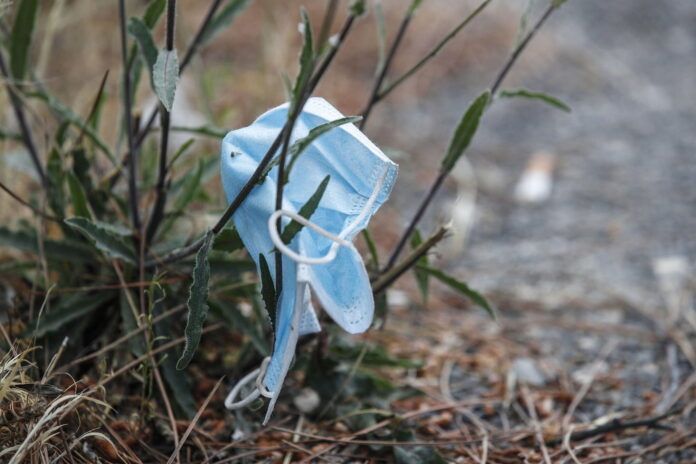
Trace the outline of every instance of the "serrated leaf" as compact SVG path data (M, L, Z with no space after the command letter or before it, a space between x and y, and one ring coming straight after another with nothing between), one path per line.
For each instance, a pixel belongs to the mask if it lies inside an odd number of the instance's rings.
M149 4L143 17L143 22L150 30L154 27L161 16L164 12L166 7L166 0L153 0Z
M87 198L85 191L82 185L75 175L71 172L68 172L66 177L70 193L74 212L76 216L91 219L91 214L88 207Z
M423 305L427 304L429 285L429 274L417 266L413 268L417 284L422 297ZM412 248L415 249L422 244L422 238L419 230L417 228L412 235L410 243ZM417 260L417 265L424 266L428 266L428 255L426 253Z
M171 112L175 96L179 72L179 67L178 56L176 50L167 50L163 49L159 51L152 73L154 89L160 101L167 111Z
M515 89L513 90L504 90L499 93L500 97L507 98L524 98L537 100L559 109L566 112L572 112L570 106L569 106L559 99L550 95L540 92L536 92L525 89Z
M43 252L46 259L53 261L77 263L89 262L93 260L92 248L84 244L65 239L61 241L49 240L43 239ZM4 227L0 227L0 246L9 247L18 250L30 252L37 255L40 253L37 236L35 232L17 231L12 231Z
M173 406L177 409L177 415L183 415L190 419L194 416L197 409L196 403L193 397L192 392L191 380L188 374L177 369L176 362L178 355L176 348L172 348L166 351L161 361L162 375L165 383L171 391L171 397L173 402ZM166 318L157 322L154 327L155 334L157 338L153 343L153 347L157 348L171 338L171 334L174 333L170 319ZM151 308L152 315L156 317L162 314L164 308L163 299L163 295L156 299L156 301L152 303Z
M330 176L328 174L318 186L316 190L303 206L299 209L298 214L308 220L316 210L324 194L330 180ZM281 239L285 244L289 244L293 239L301 230L304 226L300 223L294 220L292 220L283 230L281 234Z
M244 246L238 231L234 228L229 227L222 230L216 237L213 244L213 250L218 251L223 251L229 253L240 249Z
M271 325L272 330L275 331L276 319L276 315L277 297L273 280L268 264L263 254L259 254L259 262L261 282L261 290L262 296Z
M123 241L122 238L102 227L85 218L77 217L65 219L65 223L83 235L98 249L110 257L116 259L120 259L131 264L136 264L136 258L132 248Z
M37 338L60 330L67 324L84 317L102 305L114 296L107 293L103 292L102 293L89 295L80 294L66 299L62 301L49 312L34 320L27 328L25 333Z
M158 51L148 26L141 20L132 16L128 22L127 30L136 40L143 56L150 70L151 76L158 57Z
M208 42L216 35L230 25L237 15L241 13L251 1L249 0L231 0L208 24L201 38L200 44L203 44Z
M17 12L11 33L9 47L10 45L10 71L13 78L17 80L21 80L25 77L28 60L30 46L36 20L39 4L38 0L20 0Z
M188 311L187 322L185 330L185 345L184 350L176 365L177 369L184 369L190 362L194 355L200 341L202 329L207 316L208 310L207 300L208 298L208 288L210 276L210 266L208 257L214 237L213 231L209 231L206 235L203 243L197 253L192 277L193 277L191 285L189 289L189 298L187 302Z
M449 287L465 296L475 304L487 311L493 319L497 319L496 313L492 306L488 302L480 293L472 289L465 283L437 269L427 266L417 265L418 268L432 276Z
M490 92L486 91L473 101L463 116L455 130L446 155L442 162L441 168L443 172L450 172L454 167L461 156L469 146L477 130L481 117L487 106L490 99Z

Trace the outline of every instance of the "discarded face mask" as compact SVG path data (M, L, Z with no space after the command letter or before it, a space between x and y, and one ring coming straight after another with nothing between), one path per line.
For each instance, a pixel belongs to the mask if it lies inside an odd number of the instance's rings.
M332 129L318 138L296 159L289 180L284 189L282 209L275 211L275 200L278 168L274 167L259 186L254 188L233 216L235 226L246 248L260 270L260 255L264 255L276 287L274 251L282 253L282 289L276 309L275 342L272 355L264 360L261 366L240 380L227 397L224 405L231 410L248 405L262 395L270 399L264 425L269 419L294 356L298 336L321 331L311 300L310 287L324 308L337 324L350 333L362 333L371 325L374 309L374 301L368 275L361 257L352 242L355 235L366 227L371 217L387 199L397 176L398 166L390 160L361 132L351 123ZM289 105L284 104L265 113L249 126L228 133L222 142L221 161L222 182L229 202L235 198L257 167L286 121ZM312 98L307 101L293 129L291 143L305 137L313 127L342 118L342 114L322 98ZM309 221L297 214L327 175L330 179L319 204ZM292 219L305 226L286 246L277 230L278 220L285 228ZM243 400L235 401L244 386L255 381L256 387Z

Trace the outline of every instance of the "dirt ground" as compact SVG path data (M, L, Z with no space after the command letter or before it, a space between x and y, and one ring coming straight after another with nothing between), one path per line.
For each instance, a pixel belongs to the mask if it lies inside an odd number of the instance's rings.
M487 112L468 156L471 172L463 165L446 183L438 203L425 219L423 231L449 220L469 231L453 235L431 259L486 295L499 308L496 322L436 284L424 308L412 277L404 278L388 296L393 307L385 328L347 342L373 341L398 358L422 361L420 367L384 369L384 374L401 389L416 388L426 395L389 402L375 421L356 431L342 420L305 420L294 401L303 379L293 375L278 408L279 421L261 429L237 417L219 416L225 384L211 403L215 412L201 420L199 439L220 452L219 459L241 460L323 459L330 462L364 461L381 452L380 432L402 422L416 432L394 456L397 462L439 462L420 445L436 448L449 462L565 462L696 463L696 284L693 273L696 266L696 84L696 4L692 0L609 2L598 0L570 0L548 22L509 77L504 88L523 87L556 95L573 109L569 114L530 100L499 101ZM435 175L453 128L467 104L491 81L513 41L523 2L495 2L487 17L446 51L433 66L377 108L366 132L402 166L390 204L373 221L380 250L387 251L397 236L395 225L405 224ZM287 25L269 2L259 2L235 31L223 34L222 44L209 47L191 72L208 86L190 83L191 118L211 119L222 128L240 127L282 97L277 74L295 60L296 24ZM374 66L373 23L360 24L353 52L340 57L319 92L348 114L358 113L366 97ZM116 46L84 44L92 53L84 71L49 59L46 74L66 99L88 102L106 61L116 58ZM394 67L404 69L440 36L452 13L470 9L471 1L452 7L450 0L431 0L425 8ZM533 204L516 201L514 189L534 154L550 153L552 188L549 197ZM206 397L215 379L197 369L199 401ZM391 34L399 17L399 2L384 0ZM79 46L66 38L55 45L57 55ZM84 12L108 24L108 10ZM198 3L182 1L190 10L205 8ZM12 155L5 164L22 171ZM184 19L183 35L193 29ZM269 40L258 48L259 35Z

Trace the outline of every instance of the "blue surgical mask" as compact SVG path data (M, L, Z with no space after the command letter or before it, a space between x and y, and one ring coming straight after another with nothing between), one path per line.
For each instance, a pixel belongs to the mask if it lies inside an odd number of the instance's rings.
M269 419L294 355L298 336L321 331L311 300L311 289L323 307L336 323L350 333L362 333L372 324L374 301L368 275L361 257L351 242L356 234L366 227L370 218L388 198L399 168L390 160L351 123L333 129L315 140L297 159L284 192L282 210L275 211L277 167L270 171L263 183L255 187L233 216L235 226L249 253L259 267L259 255L263 254L268 263L273 263L275 251L282 253L283 273L282 289L278 303L275 331L275 346L271 357L264 360L260 368L249 374L236 385L224 403L230 410L250 403L261 395L271 398L264 423ZM222 182L229 202L233 200L252 174L287 120L288 107L286 103L263 114L251 126L230 132L223 140L221 159ZM293 128L291 143L306 136L312 128L344 116L322 98L310 98ZM327 175L331 177L318 207L308 221L297 214ZM287 246L277 234L278 220L284 228L293 218L305 226ZM240 387L256 379L256 388L245 399L235 402ZM270 269L275 283L274 265Z

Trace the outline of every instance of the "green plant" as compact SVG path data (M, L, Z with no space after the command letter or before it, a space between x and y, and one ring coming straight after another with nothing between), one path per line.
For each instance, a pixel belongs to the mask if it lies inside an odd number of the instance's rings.
M271 351L270 337L276 298L283 288L273 288L267 272L258 280L250 276L254 269L229 219L274 164L280 166L276 205L281 206L284 183L293 181L291 170L295 158L316 138L340 124L356 122L364 129L374 107L423 67L492 2L485 0L403 75L389 79L392 62L422 2L415 0L407 7L393 42L387 48L382 17L377 9L381 56L377 65L375 81L362 114L313 131L308 137L292 145L289 140L295 121L367 7L366 1L353 1L337 36L329 37L339 1L330 0L316 40L308 13L301 11L304 35L297 77L288 90L292 104L286 124L243 189L208 231L197 227L195 238L182 238L180 230L194 202L206 203L205 179L217 169L217 155L200 151L192 155L193 138L170 157L170 136L173 129L189 130L199 137L220 136L214 128L172 128L170 117L179 75L185 71L193 56L244 10L250 0L213 0L195 35L179 58L174 42L178 3L174 0L150 0L141 16L128 18L124 0L119 0L119 28L122 63L120 75L122 120L117 143L109 145L101 134L100 117L106 101L105 83L117 73L106 73L85 118L76 114L33 77L29 51L41 6L38 0L18 0L12 28L3 31L0 68L19 130L18 134L1 131L0 136L23 145L35 169L39 189L29 200L1 183L0 188L33 213L35 221L0 228L0 245L21 257L2 266L1 273L19 278L31 291L21 298L19 315L27 325L19 337L35 338L47 353L54 351L66 337L69 341L62 358L71 360L62 368L84 373L86 364L106 355L116 358L120 348L127 345L130 361L123 365L133 370L144 399L156 397L163 403L178 447L175 416L193 416L197 409L186 368L204 334L222 329L240 335L235 369L241 371ZM492 313L492 308L484 298L462 282L428 265L427 253L447 235L444 228L421 240L418 225L448 174L468 148L487 108L500 96L536 98L561 107L562 103L541 93L520 90L499 92L503 80L534 34L561 2L553 2L517 45L488 90L481 93L464 112L441 164L440 172L383 267L368 232L363 235L369 246L375 293L385 312L384 291L406 272L413 270L427 299L429 276L437 279ZM33 104L46 106L57 122L45 155L37 147L35 130L26 115ZM148 75L151 92L159 98L159 105L137 125L134 98L144 74ZM159 21L166 21L164 45L158 50L152 31ZM322 193L321 187L300 213L310 217ZM301 227L295 222L282 231L284 240L299 232ZM119 370L101 378L100 387L123 372ZM178 318L186 307L189 312L185 329ZM356 377L362 382L380 382L361 373ZM414 248L399 262L409 240ZM348 361L334 350L334 363ZM283 273L279 258L274 264L277 276ZM387 353L380 353L375 359L392 362ZM252 311L240 310L242 303L251 302Z

